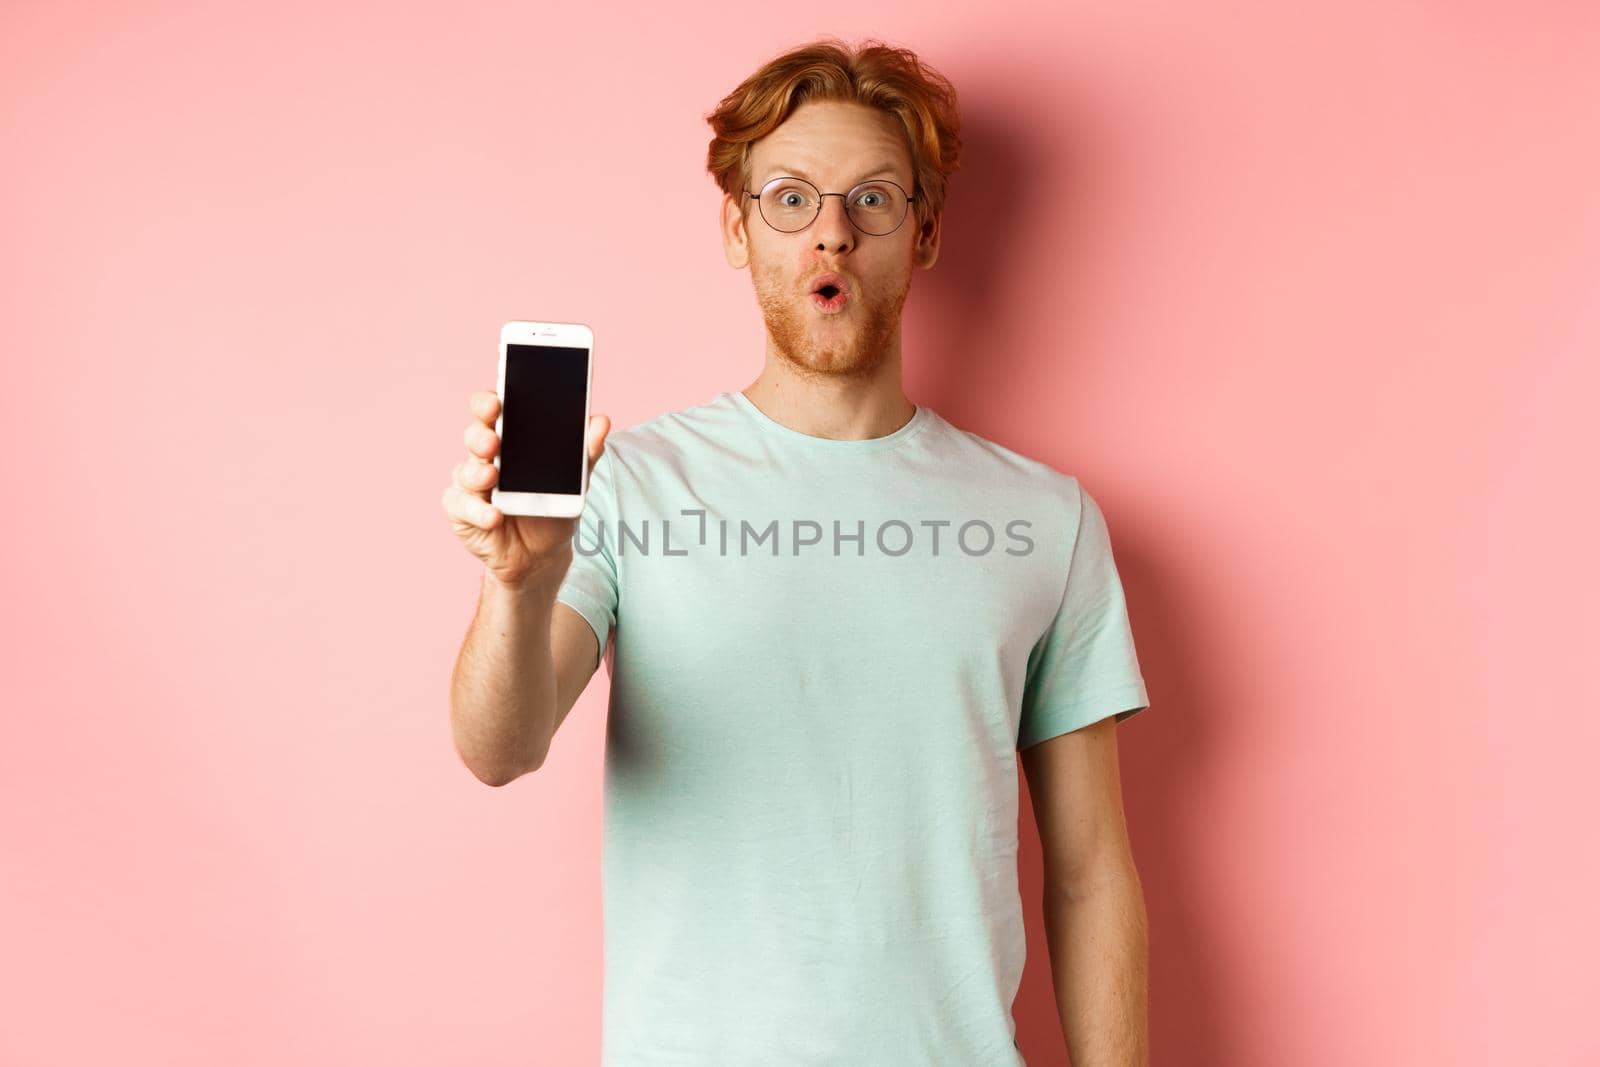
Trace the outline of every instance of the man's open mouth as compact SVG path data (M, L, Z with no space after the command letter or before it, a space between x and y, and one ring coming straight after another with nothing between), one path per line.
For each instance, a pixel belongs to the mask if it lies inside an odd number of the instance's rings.
M828 271L814 278L810 287L810 294L819 309L830 312L841 310L850 298L850 294L844 285L842 276Z

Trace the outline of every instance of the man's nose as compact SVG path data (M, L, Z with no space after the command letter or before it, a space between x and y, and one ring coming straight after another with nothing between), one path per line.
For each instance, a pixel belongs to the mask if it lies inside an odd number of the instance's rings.
M814 237L819 248L842 250L852 247L856 237L856 233L847 215L844 198L824 197L820 213L814 223Z

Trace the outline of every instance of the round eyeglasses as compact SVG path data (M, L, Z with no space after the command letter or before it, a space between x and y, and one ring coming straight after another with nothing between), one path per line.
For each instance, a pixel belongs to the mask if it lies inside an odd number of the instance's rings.
M869 235L884 236L894 232L904 221L910 203L915 199L896 183L888 180L872 180L858 185L846 194L821 192L813 185L803 179L785 176L771 179L758 194L745 191L748 197L757 201L760 214L768 225L779 232L792 233L805 229L819 216L824 196L839 196L844 199L847 217L856 228Z

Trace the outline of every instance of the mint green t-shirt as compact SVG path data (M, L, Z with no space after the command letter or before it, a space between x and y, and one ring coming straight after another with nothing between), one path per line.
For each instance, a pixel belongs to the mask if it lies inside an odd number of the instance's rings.
M1149 706L1103 514L1075 478L952 425L925 405L890 435L850 442L809 436L770 419L741 392L722 392L710 401L611 432L592 478L559 599L582 614L600 639L611 683L605 748L603 1063L609 1067L757 1065L1021 1065L1011 1007L1023 972L1025 941L1018 877L1018 749L1114 715L1122 721Z

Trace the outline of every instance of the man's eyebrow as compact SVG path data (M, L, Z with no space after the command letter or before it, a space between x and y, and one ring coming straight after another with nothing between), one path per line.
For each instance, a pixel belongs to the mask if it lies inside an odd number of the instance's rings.
M767 168L770 177L789 176L799 177L814 182L810 175L800 169L788 166L781 165ZM865 179L887 174L892 177L898 173L895 165L886 163L864 173L857 179L858 183Z

